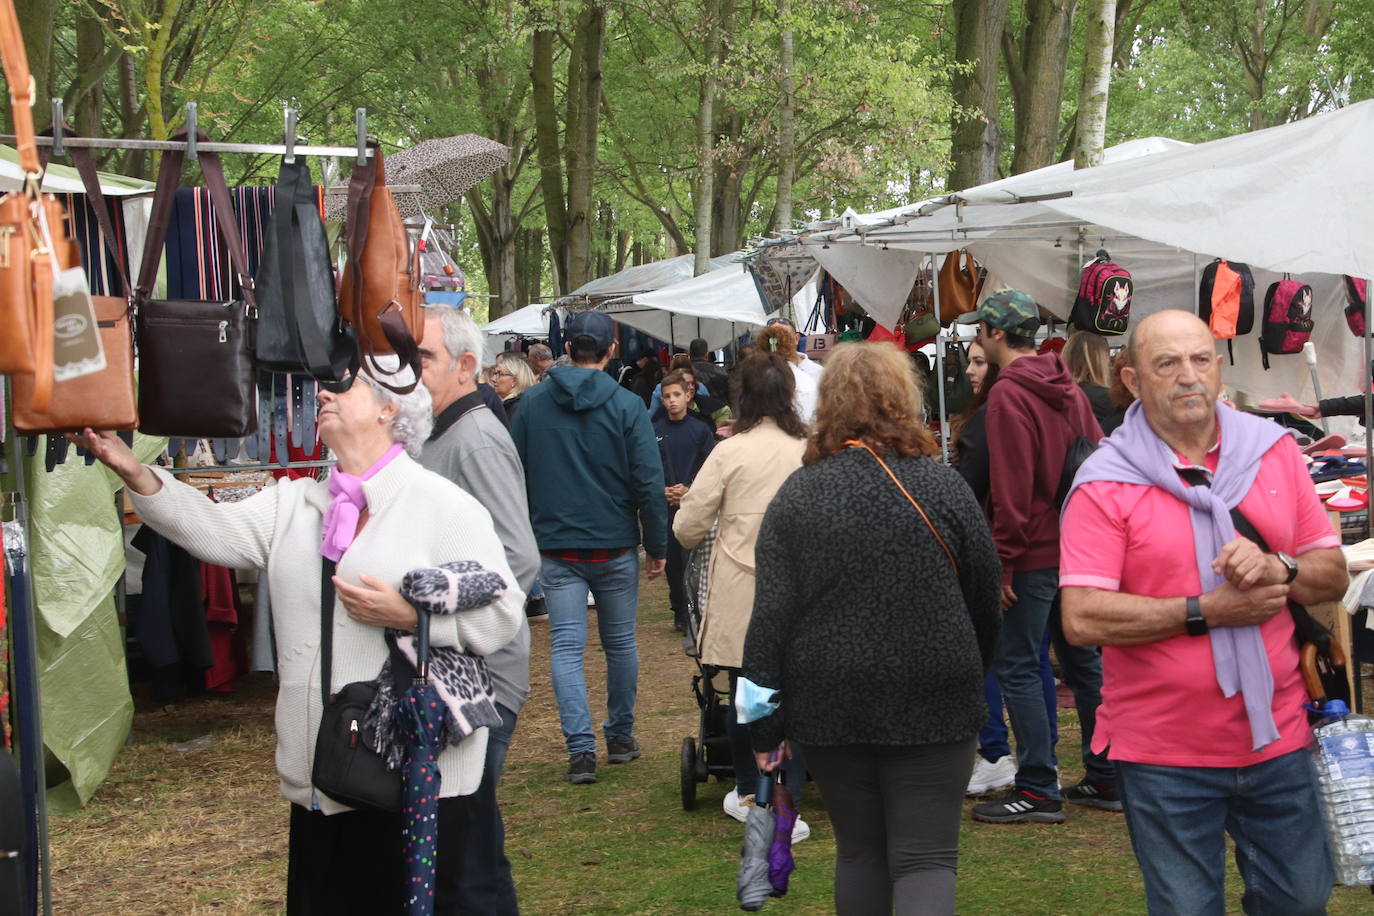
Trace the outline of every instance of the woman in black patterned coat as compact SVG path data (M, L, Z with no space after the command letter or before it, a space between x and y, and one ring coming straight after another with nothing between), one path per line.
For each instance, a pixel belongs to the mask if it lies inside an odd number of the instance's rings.
M987 718L982 686L1001 622L998 557L980 507L960 474L932 459L936 446L922 423L921 392L906 356L888 344L844 344L831 354L820 387L815 428L801 467L784 483L767 510L756 547L757 590L743 658L743 676L754 684L779 691L777 711L749 724L761 767L772 769L766 754L787 739L800 745L830 813L837 840L835 904L838 914L914 914L953 914L959 826L978 731ZM913 496L930 523L902 492L902 486Z

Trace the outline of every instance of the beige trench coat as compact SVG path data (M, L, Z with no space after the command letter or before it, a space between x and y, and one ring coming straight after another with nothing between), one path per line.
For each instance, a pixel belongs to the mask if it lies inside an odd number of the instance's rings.
M755 545L766 508L783 482L800 465L806 441L786 435L772 420L765 420L750 430L720 442L708 457L683 500L673 525L674 536L686 549L697 545L719 519L719 527L710 559L707 602L698 639L702 664L739 668L755 595Z

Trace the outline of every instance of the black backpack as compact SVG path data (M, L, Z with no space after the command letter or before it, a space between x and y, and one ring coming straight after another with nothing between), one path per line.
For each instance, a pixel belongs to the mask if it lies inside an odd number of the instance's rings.
M1234 360L1231 341L1235 337L1251 334L1254 327L1254 277L1247 265L1219 258L1214 260L1203 270L1199 288L1199 316L1209 327L1215 339L1225 339L1228 343L1228 355ZM1224 289L1218 290L1216 286L1217 273L1222 265L1239 279L1238 286L1232 284L1229 277Z
M1123 335L1128 328L1133 291L1133 282L1130 272L1111 261L1108 252L1099 248L1094 259L1083 269L1078 294L1070 315L1070 322L1079 329L1106 336Z

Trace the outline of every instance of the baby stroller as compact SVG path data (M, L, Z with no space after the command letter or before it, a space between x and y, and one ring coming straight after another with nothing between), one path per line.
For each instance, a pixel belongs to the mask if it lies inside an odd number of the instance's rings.
M696 662L697 672L692 678L692 689L700 711L697 735L685 737L682 742L680 762L681 799L684 810L695 810L697 783L705 783L712 775L719 781L734 780L734 769L725 722L730 698L727 676L714 666L701 664L697 643L707 592L709 559L716 532L714 527L704 540L689 552L685 565L685 589L687 597L688 634L684 642L684 652Z

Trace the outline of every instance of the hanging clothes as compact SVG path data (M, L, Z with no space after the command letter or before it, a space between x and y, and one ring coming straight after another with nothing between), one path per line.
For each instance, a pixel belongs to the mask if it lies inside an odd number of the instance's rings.
M233 682L248 671L247 654L240 626L242 610L238 597L237 585L233 571L225 567L202 562L200 566L201 590L204 596L204 610L212 657L212 665L204 671L204 687L209 690L224 693L234 693Z
M215 223L215 211L207 188L181 188L176 191L166 242L167 268L167 298L172 299L203 300L225 300L240 297L240 290ZM249 272L256 273L275 197L275 187L238 187L230 189L230 197Z
M107 247L91 200L84 194L64 194L69 233L79 244L82 265L85 269L91 293L95 295L124 296L119 270L123 269L126 276L130 273L127 257L127 235L123 205L120 200L107 201L107 210L115 237ZM111 248L118 252L123 263L117 262Z
M183 697L187 686L203 683L202 672L214 664L201 584L200 564L194 557L146 525L132 539L132 546L145 554L141 596L136 603L131 595L129 606L129 628L154 670L155 692L161 702Z

